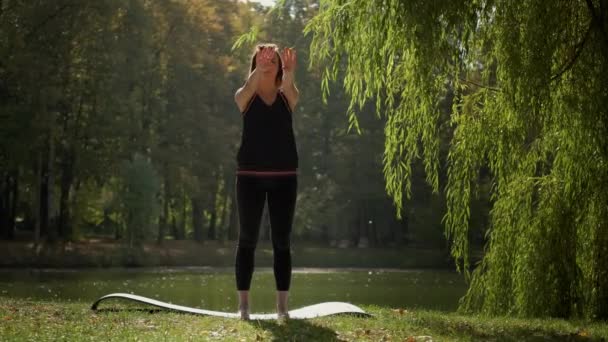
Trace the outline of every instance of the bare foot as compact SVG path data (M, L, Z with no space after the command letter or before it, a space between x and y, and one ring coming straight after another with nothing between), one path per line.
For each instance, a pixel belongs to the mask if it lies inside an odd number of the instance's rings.
M250 319L249 310L249 291L238 291L239 295L239 308L238 312L241 320L248 320Z
M287 306L288 298L288 291L277 291L277 316L279 320L284 320L289 319L288 304Z
M240 319L246 321L250 320L250 315L248 309L239 309L239 313Z

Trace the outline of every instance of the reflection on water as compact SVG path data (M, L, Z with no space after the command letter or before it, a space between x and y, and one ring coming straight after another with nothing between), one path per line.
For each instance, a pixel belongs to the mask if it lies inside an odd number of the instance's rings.
M232 268L152 268L145 269L53 270L0 270L0 297L16 297L21 298L86 302L91 303L100 296L116 292L132 293L176 304L213 310L235 311L237 306L236 287ZM465 293L466 287L461 275L443 270L422 270L400 271L393 270L293 269L289 307L294 308L329 301L342 301L357 304L370 304L394 308L422 308L449 311L456 310L458 299ZM273 312L275 305L275 286L272 268L255 268L250 295L250 306L254 312Z

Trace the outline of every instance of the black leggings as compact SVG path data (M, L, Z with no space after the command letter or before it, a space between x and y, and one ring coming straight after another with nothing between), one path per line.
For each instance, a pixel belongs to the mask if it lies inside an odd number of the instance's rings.
M236 284L239 291L250 289L254 266L254 256L259 234L261 218L267 197L270 220L274 262L273 267L277 291L289 291L291 276L291 262L290 237L295 207L297 190L297 175L269 176L263 176L237 175L236 184L236 192L240 226L235 261Z

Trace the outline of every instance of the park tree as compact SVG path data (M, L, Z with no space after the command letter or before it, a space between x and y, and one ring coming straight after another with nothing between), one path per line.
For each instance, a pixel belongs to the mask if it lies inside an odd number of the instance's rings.
M605 1L488 1L320 0L318 14L308 23L306 31L311 34L310 56L317 65L324 65L323 89L344 68L343 84L351 102L347 112L355 129L360 111L369 102L375 102L378 115L386 118L384 157L383 161L386 190L392 197L400 216L403 200L411 191L412 166L417 159L423 162L427 181L435 191L445 188L447 212L444 218L445 228L457 266L470 279L470 288L461 303L461 309L494 314L608 318L608 71L608 6ZM478 192L486 190L491 200L485 255L480 265L471 265L469 260L471 204ZM447 156L447 180L440 186L441 104L451 92L452 110L447 121L452 133ZM480 187L482 174L491 179L491 187Z
M231 185L219 186L230 181L238 122L238 117L227 115L234 107L230 93L237 83L235 70L239 60L233 57L230 47L234 31L243 30L240 18L254 17L249 4L236 2L186 1L150 2L141 0L84 2L51 1L0 1L0 115L3 123L0 128L0 229L2 237L13 238L18 215L28 230L34 225L36 239L71 240L89 232L85 227L115 226L108 195L95 199L91 194L113 192L123 163L137 154L148 158L162 179L160 223L154 236L165 237L167 220L174 222L173 236L186 237L195 225L202 238L202 230L218 224L221 231L227 222Z

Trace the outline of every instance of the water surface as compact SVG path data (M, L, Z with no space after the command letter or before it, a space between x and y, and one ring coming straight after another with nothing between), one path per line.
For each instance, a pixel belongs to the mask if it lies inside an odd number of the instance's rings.
M145 268L123 269L53 270L0 270L0 297L10 297L37 300L54 300L93 303L97 298L109 293L122 292L144 296L176 304L212 310L233 311L237 308L237 298L233 268ZM293 269L290 297L290 309L328 301L345 301L356 305L370 304L393 308L403 308L410 309L421 308L445 311L452 311L456 309L459 298L465 293L466 286L460 274L443 270L390 270L368 269ZM252 281L250 305L253 312L273 312L275 305L275 289L274 276L271 268L256 268ZM102 303L100 307L111 307L112 302Z

